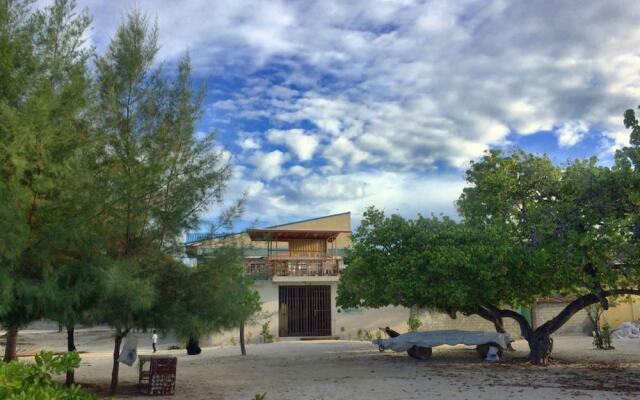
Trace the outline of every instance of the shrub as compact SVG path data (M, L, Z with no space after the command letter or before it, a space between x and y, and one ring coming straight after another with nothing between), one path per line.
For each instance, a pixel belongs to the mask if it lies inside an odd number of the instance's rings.
M373 334L369 331L365 329L359 328L357 332L357 336L358 340L362 341L365 340L372 340L373 338Z
M270 321L266 321L262 326L261 332L260 333L263 343L271 343L274 341L274 337L271 333L269 327Z
M610 326L607 322L601 323L603 315L605 310L600 304L596 304L586 309L586 310L593 329L593 338L594 336L593 344L597 349L606 350L611 350L615 348L612 345L612 330ZM613 300L609 301L609 306L615 306L616 304Z
M615 348L612 345L612 330L609 324L605 322L600 329L594 332L594 338L593 345L598 349L607 350L611 350Z
M59 355L44 351L35 356L34 364L28 364L15 361L10 363L0 363L0 398L9 400L36 399L61 400L82 400L95 399L95 396L85 392L77 384L67 387L53 382L52 375L60 375L79 366L80 358L76 352L70 352Z
M409 332L417 332L420 327L423 323L422 322L418 317L414 316L410 316L407 322L407 324Z

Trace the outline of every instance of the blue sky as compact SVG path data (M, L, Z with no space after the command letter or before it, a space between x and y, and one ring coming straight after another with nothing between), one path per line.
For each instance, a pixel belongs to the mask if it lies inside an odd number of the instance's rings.
M217 130L220 144L229 154L235 167L227 198L249 195L246 212L236 229L252 224L262 226L351 210L355 223L369 204L405 215L455 213L454 202L464 186L463 171L470 160L481 156L486 149L521 147L528 151L548 153L558 164L577 157L597 156L607 164L615 149L627 143L628 135L621 123L623 111L640 103L640 6L634 1L413 1L409 0L297 1L175 1L163 0L113 1L79 0L95 18L89 40L101 51L128 10L135 6L158 21L161 49L158 57L169 69L187 49L193 59L195 83L208 85L204 116L198 127L202 135ZM213 204L205 219L215 217L221 206Z

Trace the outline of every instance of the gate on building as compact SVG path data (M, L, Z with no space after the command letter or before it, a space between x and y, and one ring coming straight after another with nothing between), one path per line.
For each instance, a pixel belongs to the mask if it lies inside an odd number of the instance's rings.
M331 336L331 287L323 285L314 285L312 286L279 286L279 337L287 337Z

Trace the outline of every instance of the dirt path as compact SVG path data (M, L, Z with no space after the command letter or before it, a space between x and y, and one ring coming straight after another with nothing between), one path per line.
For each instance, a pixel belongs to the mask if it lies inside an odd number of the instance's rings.
M267 393L268 400L331 399L538 399L631 399L640 397L640 341L618 341L616 351L593 351L589 337L565 337L556 339L555 364L547 368L526 366L520 359L526 355L526 342L516 342L516 351L501 363L488 363L478 360L474 350L461 346L436 348L431 361L417 362L400 353L379 353L375 347L365 342L324 341L318 342L282 342L265 345L248 345L248 356L242 358L237 347L206 348L200 356L186 356L183 351L160 351L178 356L177 399L252 399L256 393ZM89 330L78 333L79 349L90 352L83 355L82 367L76 373L78 381L96 388L106 388L110 374L110 332L105 330L97 331ZM64 350L64 335L52 332L23 333L23 348L33 350L45 343L50 350ZM121 366L121 398L147 398L136 394L137 364L132 367ZM143 334L140 346L141 354L149 353ZM160 348L169 346L165 341Z

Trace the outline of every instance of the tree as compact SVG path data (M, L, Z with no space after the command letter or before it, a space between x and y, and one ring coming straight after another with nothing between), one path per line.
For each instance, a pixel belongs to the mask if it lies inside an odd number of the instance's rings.
M176 326L174 331L180 339L192 338L197 339L204 335L224 329L238 326L261 308L259 295L251 286L252 282L245 276L242 260L243 252L241 248L228 244L224 245L213 249L200 259L197 266L188 270L186 284L181 296L177 298L176 304L184 309L176 314L180 320L171 325Z
M100 231L106 242L107 274L112 292L107 298L119 301L116 309L109 300L105 304L103 319L115 328L114 356L111 386L111 394L115 393L118 381L118 357L121 341L132 328L153 325L162 328L180 328L170 310L181 307L164 308L158 306L169 297L163 293L185 291L177 285L189 278L185 267L175 261L179 252L177 242L183 231L197 227L199 214L221 200L230 174L229 164L223 161L222 152L215 150L215 136L211 134L203 138L195 138L195 125L201 114L202 91L194 92L190 78L191 71L189 57L185 56L179 63L177 76L173 78L160 67L153 67L157 49L157 29L149 24L146 18L137 12L132 12L118 29L105 55L97 59L97 96L96 123L103 145L96 159L97 179L101 184L97 197L104 199Z
M630 211L628 189L620 183L627 181L617 175L635 173L629 169L622 172L597 165L595 159L574 162L563 169L554 166L548 158L536 156L519 151L506 155L498 151L491 151L481 161L472 163L467 173L468 184L458 203L462 221L420 217L410 221L396 215L386 217L378 210L368 209L362 223L353 236L353 248L349 255L349 266L341 279L338 302L345 306L379 307L389 305L429 307L450 313L476 314L500 326L504 317L516 320L530 348L529 360L536 364L547 364L552 348L552 335L580 310L597 303L608 306L607 297L639 293L640 272L637 262L637 244L630 221L635 215ZM534 304L540 299L555 295L570 296L574 298L558 315L535 328L511 307Z
M11 285L0 284L0 289L9 290L10 301L1 307L5 312L1 322L8 330L4 360L9 361L16 358L15 347L19 328L31 321L46 315L51 293L45 290L45 278L55 266L57 259L62 256L63 244L80 224L76 194L81 186L84 174L83 161L87 148L89 129L83 111L86 105L89 80L86 63L91 51L83 47L83 35L91 20L85 13L75 14L73 1L57 0L53 5L42 10L32 11L29 1L5 1L0 4L0 85L0 207L0 225L3 235L0 246L0 274L11 275Z
M521 262L509 263L509 272L499 284L512 289L502 297L502 304L533 304L539 299L554 295L561 295L575 298L559 314L534 329L523 316L511 310L499 308L499 304L480 304L494 316L514 318L518 322L524 338L528 341L531 352L529 358L532 363L547 364L552 348L551 335L563 326L576 312L598 302L606 309L608 304L607 298L627 294L638 293L639 269L631 250L635 247L624 203L624 191L611 168L596 165L596 159L574 161L563 169L553 166L548 159L519 152L506 156L498 152L492 152L480 162L472 165L466 179L474 186L465 189L459 203L460 211L466 223L483 233L488 230L505 232L506 245L522 255Z
M347 255L348 268L344 271L338 289L338 304L347 307L370 307L375 308L391 305L426 308L448 313L454 319L458 311L468 314L478 313L478 302L481 298L488 302L498 301L501 291L500 286L487 276L505 274L503 260L514 258L508 247L497 248L467 226L448 218L425 217L421 216L411 221L398 215L385 216L383 212L371 207L364 214L362 222L352 236L352 245ZM501 321L484 313L479 314L494 323L498 331L505 332Z

